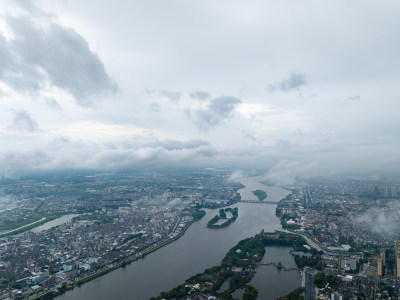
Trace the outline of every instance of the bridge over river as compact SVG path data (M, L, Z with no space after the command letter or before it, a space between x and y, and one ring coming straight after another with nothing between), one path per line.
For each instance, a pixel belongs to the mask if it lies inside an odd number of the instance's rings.
M247 200L243 199L245 200L240 200L237 202L252 203L268 204L277 204L280 202L276 201L266 201L262 200L264 201L256 200Z

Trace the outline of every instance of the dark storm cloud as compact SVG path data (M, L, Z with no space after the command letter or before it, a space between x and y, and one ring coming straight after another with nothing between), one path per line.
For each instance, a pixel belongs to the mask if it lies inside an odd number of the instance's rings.
M214 127L218 125L223 121L230 118L235 108L241 101L240 99L230 96L222 96L212 100L205 109L201 109L194 112L194 116L196 124L199 128L203 130L207 130Z
M30 116L30 114L23 110L21 110L14 113L13 124L8 128L11 130L15 130L23 132L33 132L38 131L40 130L38 125L36 121Z
M267 89L271 92L278 90L283 92L287 92L298 89L300 87L306 84L306 75L302 73L291 73L287 79L283 79L283 80L279 82L275 82L274 84L268 86Z
M22 17L7 17L6 21L14 36L14 39L7 40L0 35L0 79L7 83L17 90L23 90L38 91L46 81L70 93L82 105L87 105L91 103L90 97L101 95L105 92L111 92L116 90L116 86L106 72L103 64L97 55L91 51L85 39L72 29L63 27L51 22L45 25L39 25L29 14Z
M190 95L190 97L196 99L200 100L204 100L210 97L210 94L208 92L202 91L195 91L197 92L192 92Z

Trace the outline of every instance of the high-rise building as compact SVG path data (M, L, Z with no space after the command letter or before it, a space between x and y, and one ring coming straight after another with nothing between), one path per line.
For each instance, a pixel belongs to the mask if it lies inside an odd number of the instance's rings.
M378 277L382 277L383 268L382 263L382 257L380 256L378 256L377 261L377 275Z
M396 241L395 244L395 252L396 262L396 266L397 274L396 272L397 277L399 277L400 279L400 241Z
M395 244L395 250L397 252L395 253L400 252L400 241L396 241Z
M380 251L380 256L382 259L382 265L385 266L386 264L385 252L385 248L381 248Z
M390 195L391 197L395 197L397 194L397 190L396 186L391 186L390 189Z
M400 252L396 252L396 263L397 273L397 277L399 277L400 279Z

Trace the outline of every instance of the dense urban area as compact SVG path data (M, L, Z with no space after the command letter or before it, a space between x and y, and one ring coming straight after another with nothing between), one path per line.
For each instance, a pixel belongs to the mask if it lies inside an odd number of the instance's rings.
M202 208L215 208L215 219L210 227L225 227L241 216L237 208L225 209L220 208L241 201L238 191L243 185L231 179L228 172L217 170L163 171L66 174L42 174L31 177L3 180L0 186L0 299L42 299L54 297L65 291L140 258L179 238L190 225L205 214ZM190 278L182 285L160 295L158 299L233 299L235 290L243 290L242 299L257 299L257 290L248 283L257 270L266 247L270 245L293 246L292 254L303 280L300 287L282 299L400 299L400 212L399 181L392 179L346 178L330 178L303 182L287 188L292 192L276 205L276 215L281 221L282 231L261 233L239 243L227 253L221 264ZM269 199L265 191L254 191L262 203ZM229 279L229 288L222 292L218 288ZM45 225L66 217L65 222L52 226ZM275 267L283 269L276 261Z

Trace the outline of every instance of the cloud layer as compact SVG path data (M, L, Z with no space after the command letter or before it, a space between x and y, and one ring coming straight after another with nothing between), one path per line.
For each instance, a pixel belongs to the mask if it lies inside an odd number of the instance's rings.
M397 13L400 4L395 1L380 3L368 0L361 4L340 0L330 3L307 0L301 3L294 1L274 3L257 0L250 6L242 1L204 1L196 3L160 3L156 10L153 3L136 1L102 2L92 0L71 2L43 0L33 2L4 0L0 2L0 145L0 161L3 174L15 174L26 169L55 168L133 168L141 166L195 166L258 169L268 172L267 179L273 184L291 184L300 178L322 174L386 173L400 170L399 90L397 86L400 75L400 43L395 39L400 23Z
M6 15L7 28L12 36L8 39L0 35L0 59L3 63L0 67L0 80L17 90L39 91L47 84L60 88L71 94L81 105L88 105L94 97L106 92L112 92L116 90L116 85L106 72L103 64L99 58L90 48L86 40L74 30L55 23L49 18L43 18L43 15L37 16L32 15L28 10L25 14L17 16Z

